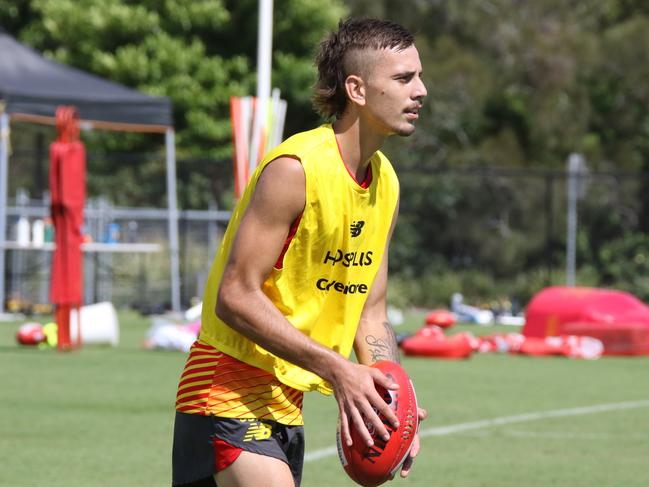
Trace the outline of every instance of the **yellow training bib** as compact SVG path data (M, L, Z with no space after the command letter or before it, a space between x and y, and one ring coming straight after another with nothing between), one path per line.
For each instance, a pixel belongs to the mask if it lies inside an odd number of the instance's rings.
M348 358L351 351L360 316L382 260L398 198L399 187L396 175L388 159L378 150L371 159L371 182L365 189L352 178L342 160L331 124L298 134L288 139L268 154L254 173L244 194L234 211L219 251L211 268L205 290L200 339L218 349L242 361L272 373L283 383L302 391L318 390L326 394L332 393L329 385L320 377L273 355L234 330L216 316L214 311L221 278L237 228L250 200L262 171L271 162L281 156L291 156L300 160L306 176L306 196L305 207L295 234L284 256L281 268L275 267L263 285L263 291L293 326L312 339Z

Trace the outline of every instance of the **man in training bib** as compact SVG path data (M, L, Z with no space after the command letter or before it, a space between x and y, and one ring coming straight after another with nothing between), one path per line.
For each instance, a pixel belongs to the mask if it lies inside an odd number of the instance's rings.
M388 245L398 214L399 186L394 169L379 149L388 135L412 135L426 89L421 79L422 68L412 35L399 25L383 20L352 19L339 23L339 29L321 42L316 59L318 78L313 101L318 111L334 123L292 136L265 156L235 209L206 283L200 335L192 348L178 387L173 452L173 486L300 486L304 451L302 407L303 393L311 390L334 395L339 406L342 439L350 445L353 427L369 446L373 443L365 421L381 436L389 435L374 409L396 424L396 417L375 389L375 383L389 389L397 386L371 365L380 360L400 360L397 344L386 314ZM400 474L407 477L420 444L417 438ZM359 364L347 360L354 347ZM420 420L427 415L420 409Z

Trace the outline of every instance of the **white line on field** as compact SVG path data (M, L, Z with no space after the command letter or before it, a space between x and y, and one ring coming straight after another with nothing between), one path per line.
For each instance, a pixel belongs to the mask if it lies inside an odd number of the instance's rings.
M552 440L586 440L590 441L597 440L608 440L621 438L630 439L629 435L610 435L594 433L570 433L562 431L524 431L518 430L504 429L498 432L499 436L515 438L542 438ZM486 438L494 435L487 430L483 429L481 430L465 431L456 434L470 438ZM641 438L646 439L647 435L642 435Z
M502 433L508 437L531 438L556 439L559 440L585 440L589 441L618 439L622 438L626 440L645 440L647 435L630 435L626 434L622 435L616 435L601 433L576 433L557 431L545 431L541 432L535 431L513 430L506 430Z
M638 434L634 435L625 433L621 434L591 433L556 431L532 431L508 429L503 429L497 432L494 430L483 429L457 433L458 436L473 438L486 438L493 437L497 434L499 436L513 438L533 438L553 440L574 440L595 441L599 440L608 441L615 439L632 440L646 440L647 434Z
M431 428L419 432L420 437L451 435L455 433L515 423L520 423L533 421L550 418L584 415L629 409L633 409L649 407L649 400L640 400L636 401L604 404L590 406L535 412L517 415L500 417L472 422L460 423L453 425ZM335 446L307 452L303 461L309 462L336 455L337 451Z

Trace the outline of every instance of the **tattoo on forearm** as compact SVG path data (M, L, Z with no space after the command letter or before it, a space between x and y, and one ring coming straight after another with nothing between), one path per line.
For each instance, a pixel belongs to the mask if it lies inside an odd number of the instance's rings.
M384 337L377 337L373 335L367 335L365 340L368 345L372 363L373 363L383 360L388 360L396 362L400 362L398 347L394 332L391 326L388 322L384 322L383 325L386 333Z

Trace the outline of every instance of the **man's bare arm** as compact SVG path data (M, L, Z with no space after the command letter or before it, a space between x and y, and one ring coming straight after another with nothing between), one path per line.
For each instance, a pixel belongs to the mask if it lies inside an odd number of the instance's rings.
M360 320L354 344L355 351L360 364L371 365L382 360L388 360L400 363L399 351L394 331L387 318L387 310L385 289L387 285L387 255L386 255L377 274Z
M355 350L359 363L370 365L382 360L389 360L400 363L400 356L397 341L392 327L387 319L388 245L386 247L383 259L362 313L354 344ZM417 433L409 454L401 470L401 477L407 477L412 469L414 458L418 455L420 448L420 439ZM420 422L427 417L427 410L418 407L418 416ZM398 211L398 207L394 215L390 232L390 237L395 227Z
M389 242L395 227L398 213L398 205L393 216L388 240L381 263L362 313L355 338L354 347L359 363L370 365L382 360L389 360L400 363L399 351L394 331L387 318L387 293L388 271L388 256Z

